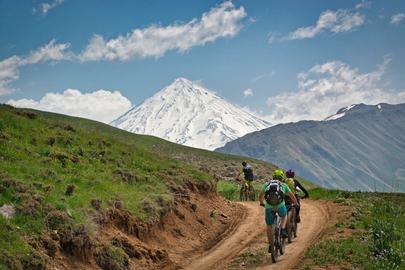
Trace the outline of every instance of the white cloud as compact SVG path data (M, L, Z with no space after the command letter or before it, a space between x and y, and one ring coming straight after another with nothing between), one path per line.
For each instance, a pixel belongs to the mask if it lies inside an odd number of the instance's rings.
M355 8L358 9L366 8L370 8L372 3L370 1L362 0L361 2L355 5Z
M16 56L12 56L0 62L0 96L8 94L12 92L14 90L10 87L10 83L18 79L19 75L19 69L18 71L19 64L21 60L20 57Z
M363 24L365 20L365 16L357 12L352 12L346 9L340 9L336 11L328 10L321 13L315 26L302 27L290 33L285 37L280 40L292 40L312 38L321 33L327 31L334 33L340 33L345 32L352 31ZM269 42L275 40L269 40Z
M247 90L246 88L243 92L244 97L254 96L253 95L253 90L249 88Z
M74 89L68 89L61 93L48 93L38 101L30 99L10 100L6 103L18 107L30 108L64 114L91 119L103 122L108 123L120 116L131 108L132 106L131 102L118 91L113 92L105 90L100 90L88 93L82 93L78 90Z
M200 46L223 37L232 37L236 35L242 27L241 20L247 15L243 7L236 8L231 1L227 1L203 14L200 19L195 18L186 23L180 24L173 24L166 26L154 25L141 29L135 29L124 36L120 36L114 39L106 40L101 35L95 35L79 57L83 61L110 60L119 60L123 61L135 58L160 57L170 50L177 50L184 53L194 46Z
M52 9L60 5L65 1L63 0L54 0L53 2L47 3L40 3L38 7L33 9L34 13L39 12L40 12L44 15L48 15L46 14Z
M396 14L392 16L391 17L390 23L393 24L398 24L404 19L405 15L403 13L400 13Z
M70 44L66 43L59 44L55 43L55 40L51 40L49 43L44 46L39 48L36 50L25 56L17 56L15 55L0 61L0 96L8 94L14 91L13 90L10 85L11 83L19 78L19 69L24 66L29 65L40 63L44 63L50 61L56 61L65 60L69 59L73 57L71 53L66 50L70 47Z
M181 52L185 52L194 46L203 45L222 37L232 37L236 35L242 27L242 21L247 15L243 7L236 8L231 1L227 1L203 14L199 19L196 18L184 24L176 23L166 26L152 25L142 29L135 29L130 33L125 36L120 36L115 39L106 40L101 36L95 35L80 55L76 55L68 50L71 44L67 43L56 44L53 39L49 43L25 56L19 56L15 55L0 61L0 96L8 94L14 91L10 85L19 78L19 71L21 67L29 65L51 61L70 60L92 61L101 60L119 60L123 61L135 58L160 57L170 50L177 50ZM65 0L56 0L50 3L41 3L39 11L45 14L51 9L63 3Z
M257 81L262 80L262 79L274 76L275 72L273 69L272 71L268 73L264 73L257 76L252 79L252 81L256 82Z
M268 98L267 103L272 110L271 115L266 118L273 123L277 123L294 122L302 120L321 120L335 113L341 108L353 104L363 103L370 104L377 104L382 102L393 103L393 104L405 102L405 91L399 92L390 91L382 89L379 84L389 62L387 58L381 66L376 70L369 73L362 73L357 69L351 67L343 62L333 61L312 67L309 71L298 74L298 91L294 92L284 93Z

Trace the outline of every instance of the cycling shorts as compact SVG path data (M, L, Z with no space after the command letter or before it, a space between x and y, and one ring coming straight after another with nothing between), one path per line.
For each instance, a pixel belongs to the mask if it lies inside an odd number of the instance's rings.
M271 208L266 208L265 211L265 217L266 225L273 225L274 223L274 218L275 220L273 209ZM287 212L287 209L285 205L282 206L277 209L279 210L276 210L279 216L282 217L286 216Z
M249 180L243 179L242 182L243 184L247 184L247 187L250 188L250 186L254 186L253 185L254 180Z

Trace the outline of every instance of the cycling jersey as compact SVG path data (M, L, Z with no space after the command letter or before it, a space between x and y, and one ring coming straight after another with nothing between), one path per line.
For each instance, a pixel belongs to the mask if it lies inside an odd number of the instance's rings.
M287 178L285 181L285 182L293 193L295 194L296 193L296 189L294 179L292 178Z
M281 203L275 206L272 206L265 201L265 208L271 208L276 211L280 208L286 205L284 199ZM285 183L281 183L281 187L282 191L286 197L287 195L291 191L287 184ZM265 183L263 186L261 191L264 192L266 192L267 191L269 187L269 183Z
M241 170L240 171L241 175L243 172L244 176L244 179L249 181L253 181L254 179L253 169L248 163L246 166L242 166Z

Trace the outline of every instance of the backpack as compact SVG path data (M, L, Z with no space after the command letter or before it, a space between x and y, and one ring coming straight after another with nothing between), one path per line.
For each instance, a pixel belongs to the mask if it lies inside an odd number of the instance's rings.
M271 180L268 184L265 193L265 199L268 204L272 206L276 206L282 202L284 201L284 194L282 190L282 184L280 181L276 180Z
M254 176L252 167L248 164L247 166L243 167L243 171L245 179L248 180L254 180Z

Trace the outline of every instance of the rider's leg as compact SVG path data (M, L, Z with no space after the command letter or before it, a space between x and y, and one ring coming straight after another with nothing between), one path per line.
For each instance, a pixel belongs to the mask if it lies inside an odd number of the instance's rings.
M272 240L272 226L274 223L274 214L270 207L265 209L265 214L266 228L268 241L269 245L269 251L268 249L269 254L271 252L270 248L270 244Z
M287 218L287 209L285 205L284 205L278 209L278 213L281 219L281 233L283 238L286 238L288 235L286 228Z
M298 207L296 209L296 222L299 223L300 221L300 199L298 195L297 194L295 195L298 202Z
M272 227L271 225L267 225L266 227L267 235L268 242L270 245L272 238Z

